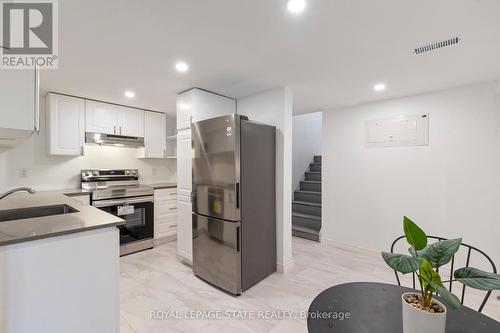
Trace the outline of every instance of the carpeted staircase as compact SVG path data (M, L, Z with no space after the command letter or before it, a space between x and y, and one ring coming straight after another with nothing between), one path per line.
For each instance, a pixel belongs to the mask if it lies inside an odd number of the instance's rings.
M299 190L296 190L294 194L294 199L292 202L292 232L293 236L304 238L320 242L321 216L321 156L314 156L313 163L310 164L309 171L305 172L304 180L300 182Z

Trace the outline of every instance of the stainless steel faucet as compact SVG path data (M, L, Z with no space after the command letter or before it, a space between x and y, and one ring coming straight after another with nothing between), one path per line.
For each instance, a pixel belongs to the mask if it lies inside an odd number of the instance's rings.
M0 200L14 193L18 192L25 191L32 194L35 194L36 192L33 188L27 187L19 187L10 190L0 195Z

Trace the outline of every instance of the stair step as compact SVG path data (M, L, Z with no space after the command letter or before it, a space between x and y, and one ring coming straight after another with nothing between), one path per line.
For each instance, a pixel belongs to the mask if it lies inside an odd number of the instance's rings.
M320 203L309 202L305 201L292 201L292 212L294 213L298 213L311 215L320 217L322 213L322 208Z
M308 214L298 213L294 213L293 212L292 217L298 217L305 218L313 220L321 221L321 217L316 216Z
M292 204L304 205L316 207L321 207L321 203L320 203L305 201L294 200L293 202L292 200Z
M310 163L310 171L315 172L321 172L321 163Z
M300 184L300 190L308 191L321 192L321 181L301 181Z
M309 172L305 172L305 180L308 181L321 181L321 172L315 172L307 171Z
M292 229L292 234L293 236L307 239L312 240L318 242L320 241L319 231L313 230L306 227L295 227L295 225Z
M304 201L313 202L321 204L321 192L307 191L297 190L299 191L295 191L294 196L294 200L297 201Z
M317 155L315 156L314 157L314 163L321 163L322 161L322 157L321 155Z

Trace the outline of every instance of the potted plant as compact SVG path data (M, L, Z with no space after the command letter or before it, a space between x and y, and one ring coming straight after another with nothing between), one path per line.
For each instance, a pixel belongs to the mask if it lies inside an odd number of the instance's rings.
M444 304L433 298L435 294L439 295L444 302L454 309L458 309L461 305L460 300L444 286L444 282L438 273L438 268L449 263L460 247L462 239L460 238L440 241L429 245L425 232L408 218L404 216L403 223L404 233L407 241L410 246L409 251L410 255L382 252L383 259L392 269L403 274L413 273L417 275L420 286L420 292L410 292L402 294L403 328L404 333L445 333L447 309ZM486 291L500 290L500 275L487 272L471 267L464 267L453 272L453 281L457 281L469 287Z

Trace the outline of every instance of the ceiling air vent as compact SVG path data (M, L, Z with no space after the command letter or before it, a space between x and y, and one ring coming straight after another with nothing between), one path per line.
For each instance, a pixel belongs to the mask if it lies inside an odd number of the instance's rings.
M426 45L416 48L413 51L414 54L420 54L436 50L442 48L454 45L460 43L463 39L459 37L455 37L450 39Z

